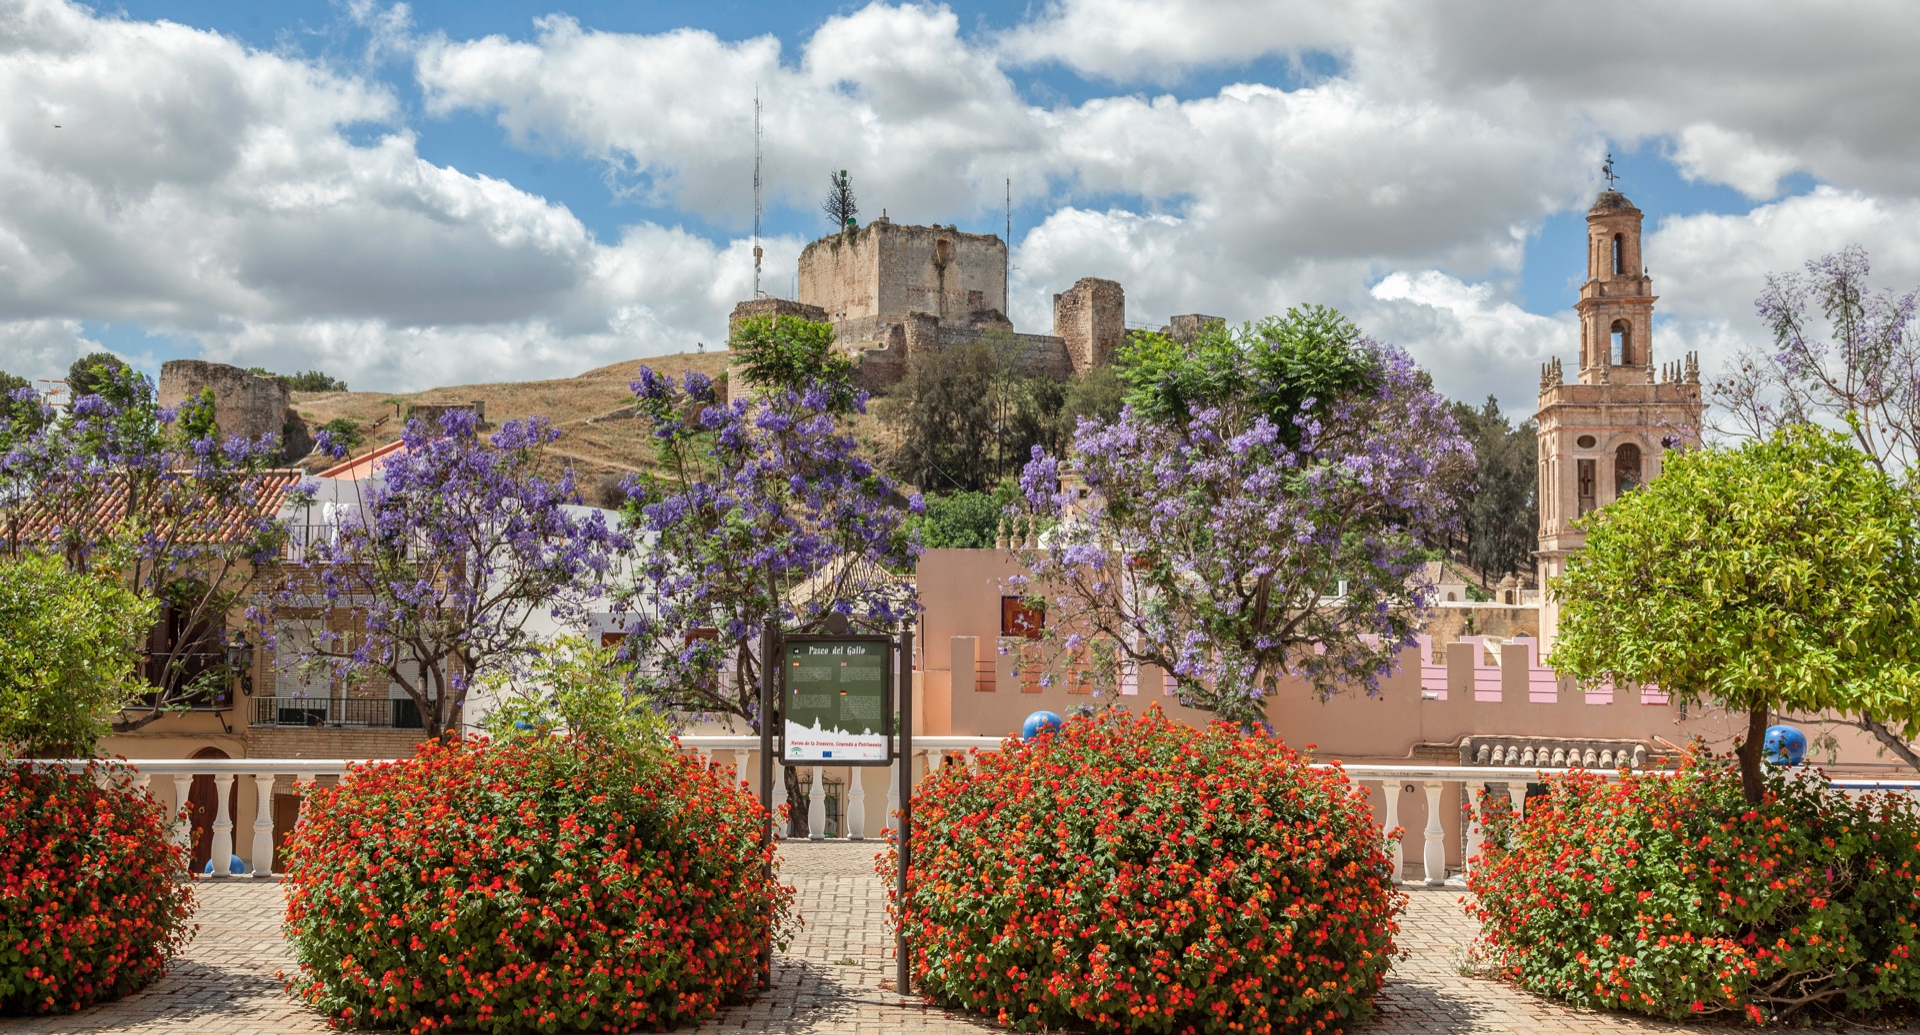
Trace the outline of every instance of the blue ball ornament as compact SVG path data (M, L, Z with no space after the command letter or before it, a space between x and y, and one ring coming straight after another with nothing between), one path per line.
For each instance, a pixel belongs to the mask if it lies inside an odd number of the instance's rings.
M243 861L236 855L230 855L229 870L229 875L244 875L246 871ZM214 873L213 862L211 858L203 867L203 874L210 876Z
M1803 763L1808 747L1808 741L1804 733L1796 727L1785 725L1773 725L1766 730L1763 742L1763 756L1768 762L1778 765L1797 766Z
M1022 739L1031 739L1039 735L1043 732L1061 727L1063 723L1062 717L1050 711L1043 710L1032 713L1025 719L1022 729Z

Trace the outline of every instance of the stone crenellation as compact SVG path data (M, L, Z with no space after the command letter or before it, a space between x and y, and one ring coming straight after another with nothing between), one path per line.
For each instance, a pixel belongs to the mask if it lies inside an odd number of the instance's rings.
M1110 361L1126 332L1124 289L1115 281L1086 277L1054 297L1054 326L1051 334L1017 333L1006 315L1007 246L997 235L964 233L952 227L899 225L883 217L867 226L824 237L810 244L800 255L796 299L759 298L738 303L730 318L730 326L750 317L790 315L834 325L837 346L855 359L859 384L871 391L881 391L905 379L912 356L984 341L1003 349L1013 365L1025 373L1064 379Z

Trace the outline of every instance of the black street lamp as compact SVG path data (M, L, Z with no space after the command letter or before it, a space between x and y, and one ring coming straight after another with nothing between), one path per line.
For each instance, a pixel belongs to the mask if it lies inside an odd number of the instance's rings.
M253 692L253 680L252 671L254 660L254 647L246 638L244 631L236 631L231 640L226 646L226 662L228 669L238 676L242 693L247 696L251 696Z

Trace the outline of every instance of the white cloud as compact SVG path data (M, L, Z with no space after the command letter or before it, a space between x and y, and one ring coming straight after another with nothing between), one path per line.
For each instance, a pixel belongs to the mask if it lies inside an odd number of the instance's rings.
M0 0L0 228L0 366L44 376L62 368L79 321L137 322L147 331L200 340L213 358L285 369L313 365L358 382L408 389L453 380L549 375L626 356L672 351L722 327L732 298L747 295L744 250L647 223L612 244L597 241L567 209L501 181L425 162L385 88L318 63L248 50L230 39L178 25L101 17L57 0ZM382 23L390 38L405 28L390 12Z
M946 6L877 3L831 17L791 49L770 36L731 41L694 28L654 34L603 32L556 14L521 38L424 36L406 7L351 0L344 12L370 39L359 69L258 50L183 25L100 16L59 0L0 0L0 367L61 366L81 344L80 321L135 322L149 332L202 341L209 357L285 369L314 366L382 388L546 375L718 340L732 302L750 294L747 244L643 222L599 238L564 206L505 181L425 161L404 107L377 77L386 57L406 55L433 117L483 111L515 146L605 162L613 187L740 232L748 225L754 87L762 92L770 202L812 211L828 169L852 169L868 219L885 207L898 221L964 221L999 212L1003 177L1051 213L1016 242L1015 322L1045 330L1053 293L1090 274L1121 280L1135 320L1198 310L1244 320L1309 300L1342 306L1377 336L1408 346L1453 394L1525 407L1540 359L1573 353L1569 318L1530 316L1511 302L1527 239L1548 215L1584 206L1604 140L1652 140L1686 175L1773 200L1786 176L1807 172L1834 185L1735 215L1670 217L1652 232L1646 252L1663 297L1661 339L1714 351L1755 330L1748 311L1762 275L1857 240L1870 246L1888 283L1920 283L1920 107L1919 24L1894 0L1750 16L1722 5L1621 0L1600 16L1586 0L1376 0L1277 4L1244 0L1056 0L1006 31L968 34ZM1096 90L1078 103L1023 98L1008 72L1063 64L1098 82L1162 86L1266 56L1332 55L1335 73L1291 88L1243 82L1197 96ZM801 240L768 241L768 287L784 288Z
M1728 184L1753 199L1771 199L1778 193L1780 179L1800 168L1800 161L1788 153L1758 145L1750 134L1727 130L1710 123L1699 123L1685 128L1678 133L1674 157L1676 163L1689 179L1701 179Z
M1355 24L1373 17L1368 4L1324 1L1275 3L1270 0L1204 0L1194 3L1172 3L1165 0L1055 0L1044 7L1037 18L1004 32L999 44L1010 60L1024 62L1058 61L1083 73L1111 80L1172 82L1196 66L1250 61L1265 56L1315 50L1344 50L1355 36Z
M86 337L79 321L59 319L0 320L0 368L13 375L33 379L63 377L73 361L90 352L102 350L101 344Z

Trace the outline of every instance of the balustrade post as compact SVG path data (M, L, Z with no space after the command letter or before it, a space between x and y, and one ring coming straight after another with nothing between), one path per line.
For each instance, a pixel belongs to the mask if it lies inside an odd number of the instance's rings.
M177 773L171 777L174 788L174 821L170 834L170 841L190 859L191 855L193 831L190 794L193 775Z
M1445 785L1442 781L1430 780L1424 782L1427 804L1427 822L1424 832L1425 840L1423 856L1424 880L1428 886L1439 886L1445 883L1445 854L1444 831L1441 820L1441 806L1440 797Z
M274 773L261 774L255 773L254 777L257 801L256 818L253 824L252 857L252 872L256 879L273 877L272 853L273 837L273 791L275 780Z
M823 776L824 766L816 764L812 767L807 817L810 840L825 840L826 810Z
M1383 833L1389 840L1388 845L1392 863L1391 880L1398 885L1404 878L1404 836L1393 837L1392 832L1402 825L1399 816L1400 783L1397 779L1381 781L1384 807Z
M1479 791L1491 792L1486 781L1470 781L1463 784L1463 792L1467 795L1468 805L1466 845L1463 851L1463 875L1470 875L1481 854L1483 841L1482 804Z
M234 825L230 812L229 796L234 782L233 774L221 773L215 775L217 806L212 828L212 839L210 861L213 878L224 878L230 875L230 861L234 853L233 829Z
M749 767L750 751L746 749L737 749L733 752L735 759L735 765L734 772L736 781L742 782L746 780Z
M1523 818L1527 788L1527 781L1509 781L1507 785L1507 791L1512 808L1512 812L1516 822Z
M864 767L848 767L847 788L843 810L846 820L846 836L851 840L864 840L865 830L865 794L862 782Z
M927 765L925 774L930 777L943 765L943 753L942 749L928 748L926 752Z

